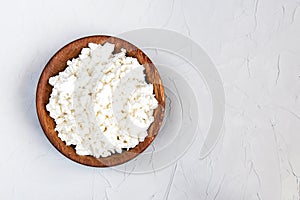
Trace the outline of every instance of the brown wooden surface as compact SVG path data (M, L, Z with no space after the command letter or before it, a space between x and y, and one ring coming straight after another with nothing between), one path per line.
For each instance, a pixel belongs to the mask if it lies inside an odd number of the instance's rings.
M37 88L36 95L36 105L38 117L42 128L45 134L54 147L64 155L74 161L88 166L99 167L107 167L121 164L134 158L148 147L157 135L162 123L164 114L165 102L164 89L159 75L154 65L148 57L139 49L126 41L115 37L98 35L100 36L91 36L79 39L68 44L58 51L50 60L45 67L40 77ZM81 156L76 154L74 147L65 145L65 142L61 141L54 129L55 127L55 122L49 115L49 113L46 109L46 105L48 104L52 88L48 83L49 78L56 75L67 67L66 63L69 59L77 57L80 53L82 48L86 47L91 42L101 44L107 42L115 44L115 52L119 52L121 48L126 49L127 53L126 55L137 58L140 63L145 67L146 79L148 83L153 83L155 96L159 103L158 107L154 112L154 121L148 130L148 135L145 139L145 141L140 143L134 148L119 154L115 154L105 158L97 158L90 156Z

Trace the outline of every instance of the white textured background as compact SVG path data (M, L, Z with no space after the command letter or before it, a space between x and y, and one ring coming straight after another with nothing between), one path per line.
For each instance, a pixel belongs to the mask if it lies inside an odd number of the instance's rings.
M0 108L1 112L0 141L0 199L104 199L111 200L126 199L159 200L163 199L180 200L184 199L231 200L300 200L300 24L300 0L294 0L118 0L104 1L98 0L74 1L45 0L17 0L1 1L0 8L1 45L0 52L1 69L0 78ZM162 171L146 175L123 174L110 169L96 169L84 167L67 160L54 149L43 135L35 114L35 88L40 74L48 59L63 45L79 37L95 34L109 34L116 35L125 31L146 27L164 28L177 31L191 38L205 49L216 65L224 82L226 97L226 116L223 135L212 154L204 160L198 160L199 149L193 146L185 156L174 165Z

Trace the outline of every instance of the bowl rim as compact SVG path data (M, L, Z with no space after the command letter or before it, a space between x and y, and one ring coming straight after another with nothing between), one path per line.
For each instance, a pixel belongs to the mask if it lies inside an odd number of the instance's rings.
M57 150L67 158L77 163L92 167L110 167L122 164L131 160L138 156L141 153L151 144L157 135L163 121L165 105L165 99L164 88L158 72L155 66L148 56L140 49L127 41L114 36L106 35L93 35L80 38L68 43L58 50L49 60L42 71L39 78L36 90L36 109L39 122L47 139ZM135 58L144 66L146 73L146 79L148 83L153 83L155 95L161 95L155 98L159 101L159 106L154 111L154 121L147 130L148 136L146 137L144 142L140 142L137 146L119 154L114 154L108 157L102 158L98 158L91 156L81 156L76 153L74 147L68 146L58 137L58 133L52 128L56 125L54 121L50 116L45 106L48 102L53 87L49 85L48 81L50 77L65 69L67 67L66 63L66 59L69 60L73 58L77 58L82 48L87 47L87 44L92 42L99 44L103 44L107 42L115 44L115 49L126 48L126 55L136 55ZM76 51L76 56L68 57L65 53L69 54L69 51ZM65 66L61 70L55 69L57 63ZM45 97L47 101L45 104ZM140 62L141 60L146 63Z

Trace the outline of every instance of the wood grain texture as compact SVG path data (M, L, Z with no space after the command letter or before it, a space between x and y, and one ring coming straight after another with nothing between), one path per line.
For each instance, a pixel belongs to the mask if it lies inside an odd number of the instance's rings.
M162 123L164 114L165 102L164 88L158 72L151 60L138 48L128 42L118 38L110 36L97 35L95 36L91 36L79 39L68 44L59 50L50 60L45 67L40 77L37 88L36 95L36 105L38 117L42 128L46 136L55 148L68 158L78 163L89 166L98 167L106 167L118 165L128 161L136 157L148 147L157 135ZM58 137L58 133L54 130L55 126L54 120L50 117L49 113L46 109L52 90L52 86L48 84L49 78L56 75L67 67L66 62L71 59L78 57L82 48L87 47L90 42L99 44L103 44L107 42L115 44L115 49L114 53L120 52L121 48L125 48L127 52L126 55L137 58L138 61L144 66L146 75L146 81L153 84L155 96L159 104L158 108L154 112L154 121L148 130L148 135L143 142L139 143L136 147L124 152L104 158L96 158L92 156L83 156L77 155L73 146L68 146Z

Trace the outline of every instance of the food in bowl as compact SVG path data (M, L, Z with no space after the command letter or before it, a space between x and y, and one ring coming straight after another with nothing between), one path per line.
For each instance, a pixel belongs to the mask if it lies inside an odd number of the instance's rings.
M87 48L83 48L79 56L68 61L65 69L49 79L49 83L53 88L46 109L55 122L55 130L58 134L58 137L68 145L74 145L77 155L90 155L97 158L110 156L135 147L146 138L148 129L154 120L153 113L158 106L158 102L154 95L153 84L149 83L145 80L145 75L144 68L135 57L126 56L126 49L121 49L120 53L114 53L115 45L108 42L102 45L101 44L89 43Z

